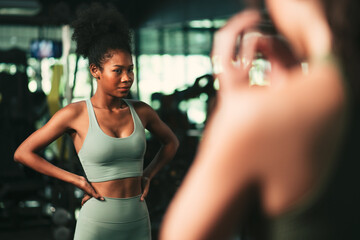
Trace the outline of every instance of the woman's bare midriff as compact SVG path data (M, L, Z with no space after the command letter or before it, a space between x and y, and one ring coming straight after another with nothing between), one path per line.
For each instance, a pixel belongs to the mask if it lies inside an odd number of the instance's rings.
M93 182L91 183L93 187L100 195L104 197L119 198L127 198L137 196L141 194L141 177L129 177L131 178L118 179L109 181L101 182Z

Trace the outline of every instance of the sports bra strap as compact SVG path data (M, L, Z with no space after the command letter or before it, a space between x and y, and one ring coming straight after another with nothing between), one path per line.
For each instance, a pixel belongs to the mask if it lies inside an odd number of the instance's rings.
M94 125L95 127L96 125L95 126L96 122L96 119L93 107L90 99L86 99L87 111L88 111L89 121L89 129L92 129Z
M133 120L134 120L134 124L135 124L143 129L144 129L142 122L140 118L136 112L135 108L133 107L132 103L125 99L123 99L125 103L129 106ZM135 125L134 128L136 127Z

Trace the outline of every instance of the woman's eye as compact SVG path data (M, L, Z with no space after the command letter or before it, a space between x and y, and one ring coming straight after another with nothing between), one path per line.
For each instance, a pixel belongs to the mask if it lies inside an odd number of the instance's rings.
M122 73L123 69L114 69L113 72L120 74ZM132 73L133 72L133 68L127 70L128 73Z

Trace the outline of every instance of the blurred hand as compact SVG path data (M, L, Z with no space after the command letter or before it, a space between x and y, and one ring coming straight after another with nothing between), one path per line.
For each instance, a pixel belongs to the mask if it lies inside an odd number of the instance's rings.
M296 64L300 65L300 61L295 56L285 39L278 36L262 34L256 29L256 25L260 22L260 14L254 10L246 10L236 15L229 20L226 25L215 34L212 56L215 76L219 79L220 86L219 93L220 99L223 95L239 90L244 90L248 89L249 83L249 71L252 66L252 62L257 53L261 53L265 59L269 61L271 65L271 70L267 77L273 86L288 79L288 70ZM240 46L238 46L238 41L240 37Z
M143 176L142 179L142 188L143 192L141 196L141 201L145 201L144 200L147 195L149 191L150 185L150 178L146 177Z
M289 71L292 67L297 66L301 66L301 62L295 55L288 43L285 39L279 36L274 36L264 35L256 39L256 51L261 52L265 59L269 61L271 65L271 70L268 76L271 80L272 86L273 86L279 83L283 83L287 81L287 79L292 79L288 77Z
M248 87L249 83L249 71L251 67L251 62L254 57L256 46L256 41L249 41L247 45L246 49L240 49L240 54L238 57L236 52L238 39L249 29L255 27L260 20L260 14L256 11L252 10L248 10L240 13L231 18L224 27L219 30L215 35L212 53L212 59L215 75L219 80L220 87L219 92L219 98L221 99L226 92L232 92L232 90L240 90Z

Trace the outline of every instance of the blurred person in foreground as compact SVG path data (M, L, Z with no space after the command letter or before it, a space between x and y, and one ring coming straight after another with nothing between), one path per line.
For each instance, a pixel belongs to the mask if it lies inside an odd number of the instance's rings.
M359 85L360 65L357 59L359 55L360 34L359 1L355 0L336 1L332 0L266 0L266 7L277 30L286 40L289 45L293 58L308 64L308 72L304 72L299 64L287 64L288 57L283 55L285 44L276 44L276 38L255 38L240 54L241 64L236 60L237 38L257 26L261 16L257 10L246 10L234 16L215 36L212 55L215 74L220 82L217 105L203 135L203 139L193 164L171 204L164 218L160 234L162 240L191 239L228 239L236 232L241 232L241 239L360 239L359 154ZM270 61L272 67L266 78L277 83L275 88L249 88L249 63L259 51Z

